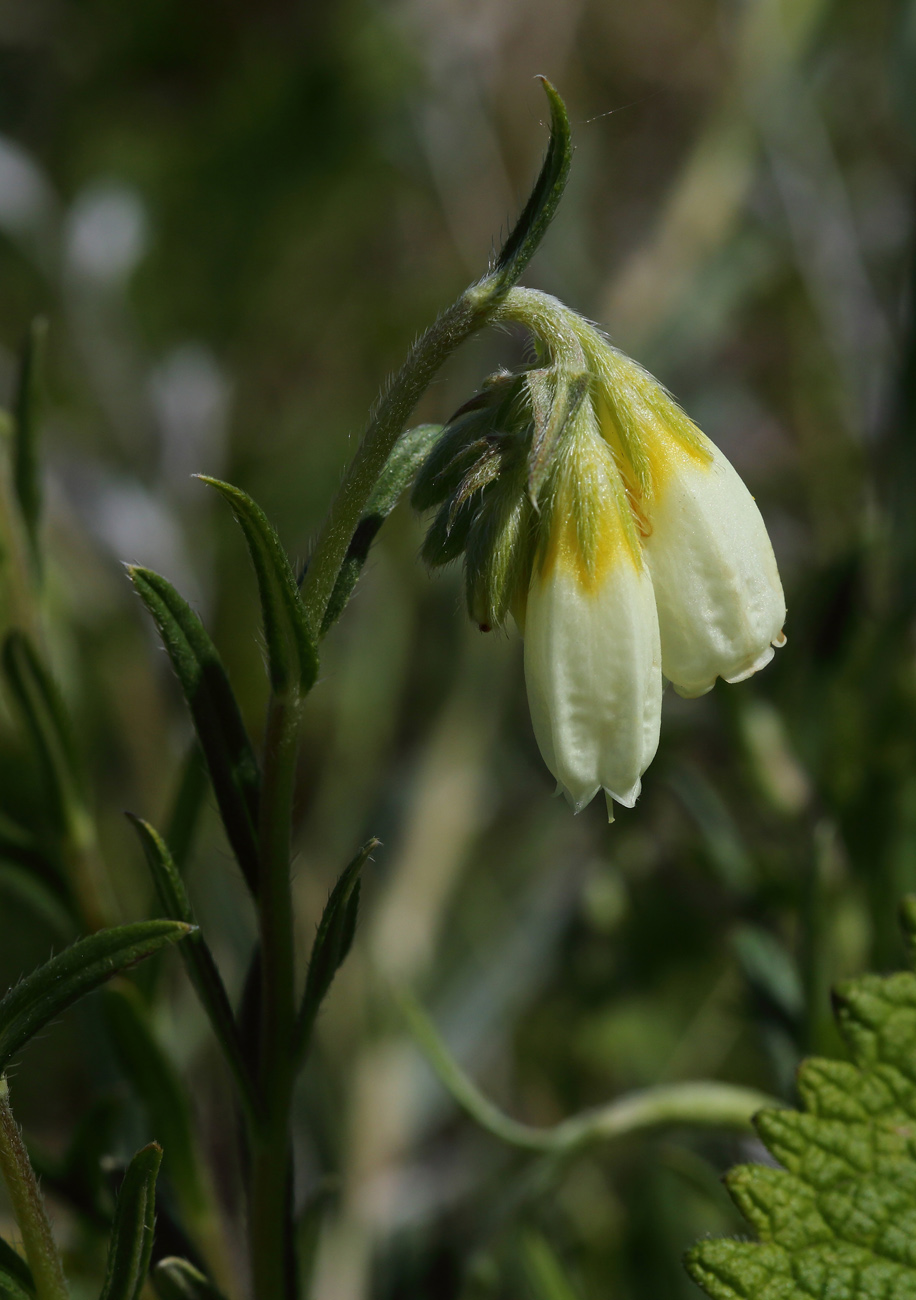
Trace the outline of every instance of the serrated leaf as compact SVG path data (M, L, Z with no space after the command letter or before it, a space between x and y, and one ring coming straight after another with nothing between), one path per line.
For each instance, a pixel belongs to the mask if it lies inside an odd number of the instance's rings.
M246 538L259 589L271 684L274 693L282 694L294 686L306 694L316 681L318 666L317 651L295 575L277 534L263 510L245 492L231 484L203 475L197 475L201 480L216 489L228 502Z
M37 317L32 323L23 351L14 402L15 432L13 455L13 480L17 500L33 555L38 556L38 531L41 509L41 489L38 450L38 438L41 410L43 360L47 333L47 322Z
M358 526L352 537L322 621L321 637L325 636L342 612L352 593L378 532L441 435L443 426L435 424L424 424L405 431L397 441L379 478Z
M846 982L836 991L835 1012L851 1061L810 1058L800 1068L797 1085L804 1109L762 1110L754 1121L761 1139L780 1167L740 1165L727 1176L726 1184L741 1212L758 1233L760 1241L707 1240L694 1247L686 1259L689 1274L715 1300L809 1300L813 1296L834 1296L849 1300L901 1300L916 1296L916 975L906 972L889 976L867 975ZM912 946L916 899L909 899L904 908L904 925Z
M138 834L162 909L169 918L195 927L180 951L190 978L199 997L249 1110L257 1109L249 1070L245 1062L240 1035L228 996L211 951L195 921L189 898L173 858L164 840L149 823L127 814Z
M150 570L132 567L127 570L135 588L154 619L186 699L207 765L223 824L239 866L253 894L257 894L258 860L258 811L260 776L257 761L223 663L199 618L167 580Z
M151 1143L136 1154L129 1165L120 1188L109 1247L106 1275L99 1300L138 1300L147 1277L154 1238L156 1182L163 1151L158 1143Z
M222 1300L222 1295L202 1273L186 1260L172 1256L159 1260L151 1275L151 1281L160 1300Z
M494 267L495 273L509 285L514 284L530 261L554 217L567 181L572 155L570 126L564 103L553 85L544 76L540 78L550 105L550 138L547 151L536 183L519 219L501 249Z
M28 1264L9 1243L0 1237L0 1300L30 1300L35 1294L34 1282Z
M183 938L192 931L189 925L169 920L153 920L116 927L98 932L77 942L32 972L9 990L0 1003L0 1071L5 1070L12 1057L38 1032L74 1002L100 985L114 974L129 968L153 953Z
M331 893L322 915L312 948L303 998L298 1019L294 1054L298 1059L307 1048L312 1026L320 1006L330 987L336 973L348 955L355 933L358 911L361 872L370 855L380 843L374 838L365 844L344 870Z

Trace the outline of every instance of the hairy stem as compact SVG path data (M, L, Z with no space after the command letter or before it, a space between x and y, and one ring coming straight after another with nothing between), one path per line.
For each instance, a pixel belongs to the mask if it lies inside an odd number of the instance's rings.
M37 1300L68 1300L69 1292L38 1184L19 1130L10 1107L7 1081L4 1076L0 1081L0 1166L23 1242L27 1259L33 1278Z

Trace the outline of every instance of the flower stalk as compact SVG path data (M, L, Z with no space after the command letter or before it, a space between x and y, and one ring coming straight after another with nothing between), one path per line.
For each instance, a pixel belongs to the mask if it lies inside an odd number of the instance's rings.
M21 1233L27 1261L33 1278L37 1300L69 1300L69 1291L40 1190L19 1129L11 1110L7 1080L4 1075L0 1080L0 1167L9 1195L15 1217Z

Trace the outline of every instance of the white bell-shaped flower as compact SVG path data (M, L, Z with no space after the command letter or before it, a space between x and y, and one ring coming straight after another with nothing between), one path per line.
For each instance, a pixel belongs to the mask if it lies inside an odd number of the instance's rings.
M682 696L696 697L710 690L718 676L731 683L741 681L769 663L777 647L784 645L785 600L772 548L760 511L744 483L722 452L696 427L656 381L632 361L606 346L599 400L602 430L625 468L633 511L640 528L643 550L655 592L662 651L662 671Z
M659 632L651 580L641 553L624 486L607 444L600 437L590 403L586 403L563 453L532 572L523 622L525 674L533 727L544 760L570 804L578 811L602 788L606 793L609 815L613 820L613 800L632 808L639 794L641 777L656 752L659 735L662 684Z

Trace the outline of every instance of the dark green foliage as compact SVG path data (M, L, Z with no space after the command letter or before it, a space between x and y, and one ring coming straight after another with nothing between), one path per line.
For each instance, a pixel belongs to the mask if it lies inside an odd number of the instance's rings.
M226 832L248 886L256 894L258 866L257 815L260 776L258 765L227 675L218 654L200 620L167 580L149 570L133 567L127 570L137 591L155 621L189 707L207 765Z
M35 561L39 558L38 533L41 510L41 476L38 451L38 442L42 410L43 369L47 330L47 322L42 318L37 318L32 322L22 354L14 404L15 430L13 465L13 478L17 500Z
M0 1238L0 1296L5 1300L29 1300L35 1293L33 1280L27 1263L6 1241Z
M222 1300L221 1294L202 1273L186 1260L175 1257L168 1257L159 1261L153 1270L151 1276L154 1289L161 1300Z
M99 1300L138 1300L147 1277L154 1240L156 1183L163 1150L157 1143L151 1143L136 1154L127 1169L119 1192L109 1249L106 1275Z

